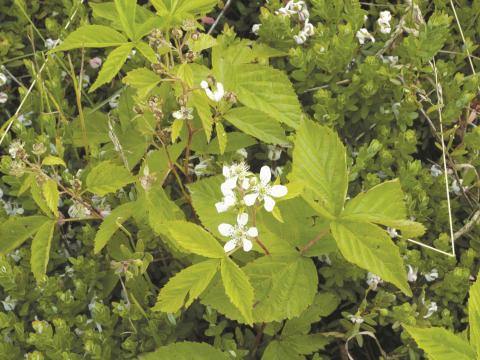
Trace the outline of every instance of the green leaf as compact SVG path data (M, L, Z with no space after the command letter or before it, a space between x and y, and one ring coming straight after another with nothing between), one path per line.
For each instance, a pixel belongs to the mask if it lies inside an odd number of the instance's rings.
M387 181L376 186L367 191L359 194L352 200L348 202L342 215L342 218L361 221L371 222L400 229L408 236L418 236L423 234L424 230L422 225L411 221L405 220L407 213L403 193L400 184L398 180Z
M233 90L241 103L249 108L261 111L280 122L284 123L293 128L297 129L303 116L301 107L296 94L286 74L282 71L269 67L256 64L240 64L231 69L231 75L234 79L230 85L227 81L226 90ZM228 88L233 85L233 89Z
M477 359L475 351L466 341L443 328L436 327L428 328L419 328L403 325L403 326L414 339L422 350L428 355L428 359L435 360L473 360Z
M119 228L128 218L132 216L135 208L135 202L127 202L115 208L109 215L105 217L96 234L94 241L94 250L95 254L98 254L108 242L114 234Z
M157 298L157 302L153 308L154 311L160 311L168 313L175 313L183 307L188 308L195 299L199 297L209 284L217 272L220 263L218 259L211 259L190 266L184 269L171 278L161 290Z
M161 186L155 186L144 193L144 207L148 216L149 223L153 230L158 234L164 233L165 222L184 219L184 215L182 211L167 195Z
M161 16L165 16L170 15L176 19L180 19L188 14L195 15L206 13L213 9L213 8L218 2L218 0L153 0L151 1L157 12Z
M64 167L66 167L66 165L63 159L60 158L55 156L53 156L49 155L45 157L42 162L42 166L46 165L47 166L53 166L60 165Z
M272 341L267 347L262 357L262 360L278 360L293 359L297 360L306 359L302 355L307 355L320 350L323 350L329 342L328 338L320 334L313 334L309 335L299 335L291 336Z
M111 81L118 73L121 69L130 53L133 48L133 43L126 43L111 51L101 69L96 80L89 90L89 94L95 90L102 85L107 83Z
M137 40L135 36L135 20L136 4L136 0L115 0L114 3L119 16L119 20L122 25L123 29L128 36L132 40Z
M215 38L207 34L202 33L201 32L196 40L193 40L191 37L187 42L187 44L190 50L194 52L200 52L206 49L208 49L216 45L217 41Z
M227 360L230 358L219 350L205 343L189 342L179 342L158 348L155 352L140 355L140 360L166 360L170 359L181 360Z
M55 52L68 50L78 48L101 48L117 46L124 44L127 40L125 36L109 27L101 25L84 25L68 35L62 43L50 52Z
M213 123L213 117L212 112L205 95L197 92L192 92L189 101L189 105L194 107L200 119L207 138L207 143L211 139Z
M86 180L87 189L93 193L103 196L109 193L115 192L121 188L135 181L136 180L124 166L114 164L109 161L104 161L95 166L89 173Z
M225 151L227 146L227 134L224 128L222 123L218 122L215 125L215 126L217 137L216 136L219 145L220 153L220 154L224 154Z
M305 121L298 130L294 144L293 157L293 166L291 180L297 181L304 184L306 188L310 190L314 196L318 197L318 205L334 217L338 216L342 211L344 205L348 183L345 148L335 132L328 128L317 124L311 121Z
M31 250L31 257L30 262L32 271L37 281L42 280L45 276L49 259L52 239L56 221L47 221L40 227L32 241Z
M407 280L405 265L401 256L398 248L392 241L385 231L376 225L358 221L343 220L330 223L331 231L339 249L346 260L360 267L378 275L384 280L392 283L408 296L412 296Z
M288 142L283 129L275 119L262 112L245 107L237 107L229 110L224 116L227 121L243 132L253 136L260 140L270 144L287 144Z
M273 340L267 346L261 359L264 360L305 360L305 357L302 356L295 351L288 342L286 342L279 340Z
M121 80L126 84L133 87L133 88L137 89L139 97L144 98L148 95L150 91L156 87L161 81L160 77L152 71L146 68L139 68L128 72L126 76Z
M138 42L135 46L146 59L152 63L156 63L158 60L157 56L154 50L147 44L143 42Z
M221 264L221 275L226 294L230 300L238 309L248 324L253 324L253 315L252 315L254 300L254 291L247 276L238 265L229 258L223 258Z
M166 227L172 239L176 241L180 248L184 249L185 251L209 258L221 258L225 257L225 252L218 242L212 235L196 224L184 221L172 221L167 224Z
M477 354L480 354L480 277L477 275L477 279L470 289L469 295L468 308L469 321L470 333L470 342L472 346L476 349Z
M29 238L35 234L42 225L47 222L51 222L51 219L44 216L29 216L25 217L12 217L0 224L0 254L7 254L18 247Z
M45 199L48 207L53 213L57 218L59 214L58 209L58 205L60 197L60 195L58 189L57 184L54 180L48 179L43 183L42 188L42 192Z

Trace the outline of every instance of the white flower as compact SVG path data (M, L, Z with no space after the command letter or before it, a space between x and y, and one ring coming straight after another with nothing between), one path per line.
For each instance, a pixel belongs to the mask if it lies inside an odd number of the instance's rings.
M2 300L2 303L4 307L5 311L12 311L15 309L17 302L17 300L12 298L9 296L7 296L3 302Z
M462 193L462 187L465 191L466 188L462 186L463 182L463 179L460 179L460 180L458 183L456 179L454 179L452 183L451 190L452 191L453 191L455 195L461 195Z
M416 268L412 268L412 266L410 265L408 265L408 269L409 269L407 274L407 278L408 282L415 282L417 279L418 269Z
M182 106L180 109L172 113L172 116L176 119L187 120L191 120L194 118L193 115L193 108L189 108Z
M230 191L230 193L227 193L223 198L221 202L217 202L215 205L216 209L218 213L226 212L229 209L235 205L236 205L237 201L236 197L233 191Z
M57 46L61 42L60 39L55 39L47 38L45 41L45 47L49 50L50 50Z
M347 316L350 321L355 324L360 324L364 322L364 320L361 316L357 315L348 314L350 315Z
M427 313L424 317L425 319L430 317L431 316L436 312L438 311L438 307L436 303L437 302L430 302L430 303L427 307Z
M102 64L102 59L99 57L94 57L89 60L89 64L92 69L96 69L100 67Z
M246 149L245 148L241 148L237 150L236 153L245 159L248 158L248 153Z
M4 73L0 73L0 86L2 86L6 84L8 79L6 75Z
M377 22L380 27L380 31L385 34L387 34L391 32L391 29L390 22L392 18L391 13L387 10L385 11L380 12L380 16Z
M22 141L18 140L14 140L9 146L8 151L12 159L16 159L19 155L24 153L24 145L25 145Z
M260 28L262 24L254 24L251 29L251 31L253 34L258 36Z
M217 81L215 85L216 89L212 91L207 81L203 80L200 85L204 90L206 94L212 101L219 102L221 101L225 94L225 91L222 83L218 82Z
M268 144L267 149L268 147L267 158L272 161L276 161L280 159L283 149L274 145L269 145Z
M81 84L82 82L82 87L84 88L88 87L88 86L90 83L90 79L89 75L85 74L83 74Z
M369 40L373 43L375 42L375 38L370 34L366 28L361 28L361 29L357 31L356 36L360 44L362 45L368 40Z
M237 217L237 224L234 226L229 224L223 223L218 226L218 230L221 235L231 238L224 246L225 252L229 252L233 250L237 247L241 245L246 253L251 250L254 245L250 239L258 236L258 231L256 227L252 227L248 228L246 226L248 222L248 214L244 213L240 213Z
M24 213L24 209L16 202L6 201L8 202L4 202L4 209L7 215L10 216L22 215Z
M8 99L8 95L6 93L2 92L0 92L0 104L2 104L6 103Z
M397 238L399 235L397 231L393 228L387 227L387 232L392 239Z
M17 119L23 126L27 127L31 125L32 123L31 119L27 118L34 112L30 112L23 114L19 115Z
M83 218L87 217L91 215L91 211L82 204L78 202L75 202L74 204L70 206L68 210L68 214L70 218Z
M119 103L120 94L115 94L117 95L112 96L109 101L109 107L113 109L118 107Z
M244 196L244 201L247 206L251 206L255 204L257 200L264 201L264 207L266 211L271 212L275 205L275 201L273 197L277 198L282 197L286 195L288 191L287 187L282 185L271 185L270 183L272 175L271 170L268 166L263 166L260 171L260 182L254 185L252 190L253 192L248 194Z
M369 272L368 271L366 283L373 289L371 290L376 290L378 285L379 284L383 283L383 280L377 275L373 273Z
M306 34L308 36L313 36L315 33L315 29L313 25L307 21L304 26L304 28L302 32Z
M301 45L305 43L307 39L307 36L301 32L297 35L294 35L294 41L299 45Z
M226 179L224 183L222 183L221 188L223 195L229 195L232 190L237 187L240 182L243 189L246 190L249 188L250 184L247 177L251 176L248 165L242 161L241 162L232 164L231 166L223 166L223 174Z
M441 175L442 175L442 171L440 167L436 164L433 164L430 169L430 173L432 177L437 177Z
M439 276L438 270L435 268L434 268L428 273L424 274L424 276L427 282L431 282L437 279Z

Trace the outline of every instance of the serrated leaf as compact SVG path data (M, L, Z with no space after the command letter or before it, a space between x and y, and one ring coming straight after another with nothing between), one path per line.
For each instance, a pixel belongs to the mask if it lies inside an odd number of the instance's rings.
M127 41L126 37L117 31L107 26L99 25L85 25L70 33L62 43L50 52L53 52L63 51L78 48L101 48L117 46L121 45Z
M122 27L125 32L131 40L136 40L135 31L135 20L136 4L136 0L115 0L114 3L116 9L118 13L118 19L122 25Z
M127 202L115 208L109 215L105 217L96 234L94 241L94 250L95 254L99 253L108 242L123 223L131 217L136 206L135 202Z
M323 208L334 217L338 216L342 211L344 205L348 184L345 148L335 132L328 128L317 124L311 121L304 121L298 130L294 144L293 157L293 167L291 177L292 180L302 183L319 201L318 206Z
M133 43L126 43L111 51L103 65L94 84L90 87L89 92L90 93L100 87L100 86L109 82L115 77L121 69L130 54L133 47Z
M50 217L53 215L49 208L49 207L43 195L42 194L42 190L35 180L35 179L31 182L30 192L35 203L40 209L44 214Z
M158 186L154 186L149 190L144 192L144 205L148 218L149 223L151 227L156 233L160 234L164 233L164 227L166 222L176 220L184 220L184 215L182 211L166 194L162 187Z
M153 49L147 44L143 42L139 42L135 46L146 59L152 63L156 63L158 60L157 55ZM151 19L154 20L158 20L156 19Z
M232 304L234 304L240 312L248 324L253 324L253 315L252 315L254 300L254 291L247 276L238 265L229 258L224 258L221 262L221 276L225 292Z
M166 227L171 237L178 245L181 248L188 252L203 256L209 258L221 258L225 257L225 253L222 247L214 237L200 226L190 222L182 221L174 221L167 223Z
M446 329L437 327L427 328L419 328L403 325L403 326L414 339L422 350L424 350L430 360L475 360L477 357L474 349L464 340Z
M93 193L103 196L109 193L115 192L121 188L135 181L136 180L124 166L114 164L109 161L104 161L95 166L88 174L86 180L87 189Z
M387 181L376 186L365 192L358 194L355 198L348 202L342 214L342 218L361 221L371 222L391 227L402 230L406 236L418 236L423 234L424 229L421 224L406 220L407 213L403 193L398 178L397 180Z
M50 155L47 155L42 161L42 166L54 166L59 165L65 167L66 167L64 160L58 157Z
M262 112L245 107L237 107L229 110L224 116L227 121L243 132L253 136L260 140L270 144L287 144L288 142L283 129L275 119Z
M478 275L475 282L471 287L469 292L468 309L469 320L470 336L470 342L472 346L476 349L477 354L480 354L480 278Z
M200 52L206 49L208 49L216 45L217 41L215 38L207 34L202 33L201 32L196 40L193 40L191 37L187 42L187 44L190 49L191 50L195 52Z
M44 216L28 216L24 217L12 217L0 224L0 254L7 254L18 247L29 238L34 235L44 223L52 221L50 219Z
M158 348L155 352L143 354L140 355L140 360L165 360L169 359L182 360L227 360L230 358L219 350L205 343L191 342L179 342Z
M46 201L46 203L48 207L53 213L57 218L59 214L58 209L58 205L60 197L60 195L58 189L57 184L54 180L48 179L42 185L42 193Z
M218 2L218 0L151 0L152 4L155 8L160 16L170 16L171 18L178 19L184 18L187 14L196 15L209 12Z
M128 72L126 76L122 80L122 82L136 89L140 98L146 97L152 89L153 89L159 84L161 80L157 74L150 70L146 68L139 68Z
M392 241L385 231L376 225L358 221L342 220L340 221L332 222L330 226L332 234L342 254L346 260L354 264L379 276L384 280L392 283L408 296L413 296L407 281L407 277L404 263L398 248Z
M242 104L248 107L262 112L293 128L298 128L303 115L301 107L296 94L286 74L282 71L269 67L256 64L240 64L231 69L232 75L234 79L231 84L227 84L226 89L234 92ZM233 86L233 89L229 89L228 86Z
M172 124L171 127L171 139L172 143L175 143L176 140L179 136L183 127L184 121L183 119L175 119Z
M38 230L32 241L31 250L31 260L30 258L31 269L37 281L42 280L45 276L50 254L51 245L56 221L48 221L43 224Z
M227 134L224 128L222 123L218 122L215 125L216 133L220 151L220 154L224 154L225 151L227 146Z
M211 259L190 266L182 270L172 277L160 291L155 305L152 310L156 311L160 311L168 313L175 313L183 307L188 308L195 299L199 297L209 284L217 272L220 263L218 259Z
M212 111L208 103L206 96L201 94L197 92L192 92L189 101L189 105L194 107L201 121L203 129L204 129L207 141L208 143L210 140L212 135L213 125L213 118Z

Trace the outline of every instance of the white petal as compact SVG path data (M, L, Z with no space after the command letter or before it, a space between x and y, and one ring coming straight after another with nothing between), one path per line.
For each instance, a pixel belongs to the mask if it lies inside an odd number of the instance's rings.
M175 119L182 119L183 117L182 113L179 109L178 111L173 112L172 115Z
M243 240L243 250L246 252L250 251L253 247L253 245L252 241L251 241L247 239Z
M200 84L201 88L206 89L209 87L208 83L206 82L208 81L202 80Z
M233 248L234 250L236 246L236 242L235 240L231 240L227 242L224 246L224 250L225 252L229 252L233 250Z
M248 214L246 213L239 213L237 217L237 221L238 225L245 226L248 222Z
M245 196L244 197L244 201L247 206L253 206L255 203L259 195L258 193L251 193L253 194L248 194Z
M271 179L271 172L270 167L267 166L263 166L260 171L260 179L262 184L265 185L269 183Z
M224 165L222 171L224 177L227 178L229 177L230 173L230 167L225 165Z
M286 186L282 185L275 185L270 188L269 195L270 195L274 197L281 197L285 196L288 192L288 190Z
M218 226L218 230L222 236L229 236L233 234L234 230L234 228L232 225L224 223L223 223Z
M215 95L213 93L208 87L207 89L206 87L205 92L208 98L212 100L212 101L216 101Z
M215 205L217 212L220 213L226 212L229 208L229 206L224 202L217 202Z
M250 182L248 178L244 178L242 182L242 187L244 190L248 190L250 187Z
M236 204L236 199L234 195L233 194L231 195L226 195L223 200L223 202L226 206L230 207Z
M229 178L223 183L221 185L221 190L222 192L225 196L230 195L232 194L232 190L237 186L237 181L238 177L234 176L236 177Z
M264 199L264 207L266 211L271 212L273 209L275 205L275 200L272 198L268 196L265 196Z
M217 102L219 102L223 97L225 93L224 89L223 84L218 82L217 84L217 88L214 94L215 99L213 99Z
M258 231L256 227L252 227L248 229L247 234L249 237L253 237L253 238L258 236Z

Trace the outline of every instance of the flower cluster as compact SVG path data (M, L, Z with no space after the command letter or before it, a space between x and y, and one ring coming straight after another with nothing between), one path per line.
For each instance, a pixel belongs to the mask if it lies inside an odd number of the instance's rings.
M390 22L392 18L392 17L391 13L387 10L386 11L382 11L380 12L380 16L377 21L378 24L380 28L380 32L384 34L389 34L391 31L391 27Z
M251 239L258 236L258 232L255 226L247 228L248 218L248 214L244 212L246 207L254 207L252 211L256 212L256 206L263 205L264 209L269 212L273 211L275 204L274 198L284 197L288 191L286 186L277 184L271 184L272 175L271 170L268 166L263 166L258 177L250 171L248 166L244 161L223 167L223 175L226 179L221 185L221 189L223 196L222 201L215 204L216 209L220 213L224 212L234 207L238 208L237 225L224 224L220 224L218 228L221 235L231 238L225 245L225 251L229 252L241 245L245 251L249 251L252 247Z
M305 43L309 37L314 35L315 29L313 25L309 21L309 17L310 15L306 3L303 1L297 1L291 0L283 7L282 7L275 12L276 15L286 16L288 17L296 15L301 23L303 23L303 27L301 31L296 35L294 35L294 39L296 43L300 45ZM252 26L252 32L258 31L259 27L258 26L255 30Z
M369 40L370 41L373 43L375 42L375 38L370 34L366 28L361 28L361 29L357 31L356 35L357 39L361 45L365 44L365 42Z
M220 102L223 98L225 94L225 91L222 83L218 82L211 78L209 78L207 82L206 80L201 81L200 85L203 90L204 88L204 90L206 94L209 99L216 102Z

